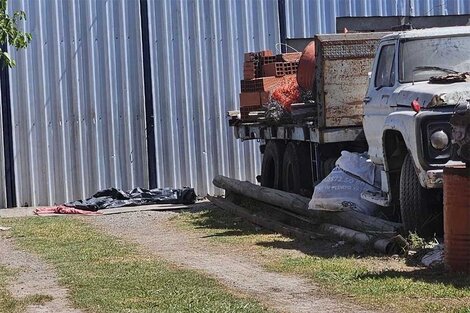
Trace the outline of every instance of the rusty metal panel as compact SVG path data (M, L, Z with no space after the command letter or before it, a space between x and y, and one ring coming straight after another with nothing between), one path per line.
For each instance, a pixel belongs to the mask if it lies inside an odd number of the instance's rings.
M374 56L379 40L385 34L381 33L379 34L369 34L363 35L355 34L347 35L343 34L323 36L316 36L316 54L317 60L316 75L317 101L322 104L322 110L319 111L319 127L328 127L361 126L363 113L363 98L367 89L368 81L368 73L371 69Z
M324 113L325 123L325 127L354 126L362 125L363 107L363 99L368 83L368 72L371 70L373 58L352 58L348 59L325 60L324 65L324 105L325 109Z

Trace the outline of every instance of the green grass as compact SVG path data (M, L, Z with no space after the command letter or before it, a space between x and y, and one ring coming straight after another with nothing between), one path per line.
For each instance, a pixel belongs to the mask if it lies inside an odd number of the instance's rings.
M240 244L256 244L261 242L278 241L276 240L288 242L291 241L290 239L262 228L256 227L240 218L232 215L228 219L226 213L218 209L213 210L203 210L195 212L191 212L187 211L175 216L171 219L180 227L186 230L198 229L203 230L207 237L211 237L216 241L223 243Z
M22 247L35 252L55 266L58 271L61 284L69 288L74 305L89 312L261 312L267 312L262 306L253 300L233 295L214 280L194 271L180 269L137 252L133 247L113 237L102 234L80 220L72 218L26 218L18 219L2 220L2 224L12 226L14 236Z
M267 246L271 251L270 258L259 258L262 263L270 270L304 276L320 284L325 293L338 297L345 297L370 308L382 308L388 311L409 312L465 312L470 313L470 275L452 275L441 269L429 269L405 266L406 259L397 260L378 256L363 256L359 257L350 253L345 253L331 247L333 243L318 241L311 243L300 242L265 231L257 230L254 226L218 209L193 212L188 212L176 219L176 223L187 229L196 229L216 239L220 243L246 246L246 250L253 249L259 249L261 255ZM304 253L287 253L285 251L296 249ZM273 247L280 247L277 253L272 253ZM233 237L237 237L241 234L242 239Z
M338 294L352 295L359 303L368 304L378 307L387 307L391 309L406 312L446 312L459 311L463 312L470 309L470 278L463 275L454 275L446 274L437 270L420 269L408 271L402 270L377 269L375 264L374 269L367 265L367 259L358 260L344 257L323 258L312 256L290 258L286 257L281 261L268 264L268 267L276 271L299 274L310 278Z
M14 277L14 271L10 270L3 266L0 266L0 313L18 313L23 312L28 305L40 305L52 300L51 296L37 294L22 298L18 299L13 297L7 289L7 285L8 281Z

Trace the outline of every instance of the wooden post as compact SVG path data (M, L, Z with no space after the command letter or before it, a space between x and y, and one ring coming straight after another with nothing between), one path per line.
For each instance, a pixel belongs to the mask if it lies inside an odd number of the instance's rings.
M315 223L329 223L345 227L350 229L368 233L376 236L389 237L397 232L401 228L401 224L395 223L361 213L353 210L343 211L331 211L309 210L308 206L310 199L299 195L283 191L256 185L246 181L244 182L219 175L213 179L214 185L225 190L249 197L272 205L280 207L298 214L311 217Z

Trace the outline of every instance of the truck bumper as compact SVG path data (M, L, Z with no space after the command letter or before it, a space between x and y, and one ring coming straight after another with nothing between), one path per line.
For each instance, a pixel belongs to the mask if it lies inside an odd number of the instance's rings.
M438 188L442 188L443 186L443 169L439 169L437 170L428 170L426 173L425 184L427 189Z
M436 188L442 188L443 186L443 168L438 169L428 170L425 172L424 183L424 187L429 189ZM445 166L453 167L456 166L462 166L466 165L462 162L458 161L448 161Z

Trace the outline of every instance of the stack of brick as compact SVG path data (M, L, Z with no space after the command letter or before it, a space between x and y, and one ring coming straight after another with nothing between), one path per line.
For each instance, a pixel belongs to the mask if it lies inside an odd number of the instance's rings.
M241 120L247 120L250 112L257 111L265 111L264 105L270 101L270 96L273 90L284 82L286 78L291 77L296 74L299 61L301 53L287 53L274 56L271 50L245 53L244 63L243 80L241 80L240 107Z

